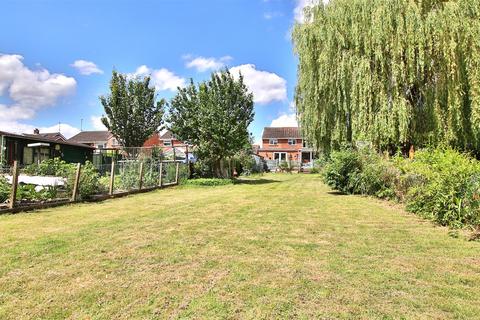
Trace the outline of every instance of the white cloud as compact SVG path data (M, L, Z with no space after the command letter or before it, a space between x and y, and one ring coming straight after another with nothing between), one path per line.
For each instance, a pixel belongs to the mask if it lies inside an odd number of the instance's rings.
M101 120L102 116L91 116L90 118L93 129L99 131L103 131L108 129L104 126L104 125Z
M163 68L159 69L151 69L145 65L141 65L143 66L138 67L134 73L128 75L135 77L143 77L149 75L151 76L151 80L157 91L161 91L168 90L175 92L178 87L185 87L185 79L176 75L172 72L167 69Z
M257 70L255 65L251 64L246 64L234 67L229 70L234 77L238 77L240 73L243 75L245 84L254 93L254 102L261 104L267 104L274 101L283 101L287 99L287 93L286 80L274 73L269 73L271 72Z
M22 123L15 121L6 121L0 120L0 128L4 131L15 133L26 133L33 134L33 130L36 128L40 129L40 133L44 133L59 132L59 125L55 124L50 126L44 127L36 127L32 125ZM77 128L68 124L63 124L63 122L60 126L60 131L67 139L75 135L81 131Z
M74 92L76 87L76 79L60 74L52 74L46 69L31 70L23 64L23 57L20 55L14 55L0 54L0 96L5 95L13 102L9 105L0 105L0 113L2 116L2 121L15 121L21 119L28 119L33 118L36 112L41 108L54 105L60 97L68 95Z
M296 5L294 9L294 17L297 23L304 23L305 21L305 16L304 9L308 7L312 7L320 3L320 0L296 0ZM323 3L326 4L330 1L328 0L323 0Z
M297 118L295 113L290 113L292 114L283 114L281 115L277 118L272 121L270 127L298 127L298 125Z
M231 56L225 56L218 58L210 57L208 58L200 56L194 58L189 55L183 57L187 60L185 66L188 68L195 68L199 72L204 72L210 70L214 71L224 67L227 63L233 59Z
M94 63L90 61L82 60L76 60L71 66L75 68L83 75L89 75L98 73L99 74L103 74L103 71Z

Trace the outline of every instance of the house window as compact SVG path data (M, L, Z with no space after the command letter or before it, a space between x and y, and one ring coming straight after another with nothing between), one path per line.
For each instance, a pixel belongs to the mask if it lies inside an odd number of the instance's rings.
M303 146L304 148L308 148L308 146L305 140L303 140Z
M291 145L296 145L296 141L297 143L296 139L288 139L288 144Z
M172 146L172 140L164 140L163 143L164 146Z
M283 152L275 152L274 155L274 160L282 161L286 161L287 159L287 153Z
M278 139L269 139L269 145L278 145Z

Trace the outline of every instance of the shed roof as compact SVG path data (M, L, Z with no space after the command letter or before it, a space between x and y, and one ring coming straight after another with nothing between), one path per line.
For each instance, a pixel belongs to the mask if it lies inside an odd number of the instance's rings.
M95 148L87 145L70 141L68 141L56 140L44 137L40 135L23 134L19 134L2 131L0 131L0 136L10 137L20 139L43 142L59 144L63 145L67 145L85 148L91 149L95 149Z
M160 137L160 140L167 140L176 139L175 135L169 130L167 130L167 131L163 133Z
M275 139L283 138L287 138L302 139L301 133L299 128L297 127L265 127L263 133L262 138L264 139L277 138Z

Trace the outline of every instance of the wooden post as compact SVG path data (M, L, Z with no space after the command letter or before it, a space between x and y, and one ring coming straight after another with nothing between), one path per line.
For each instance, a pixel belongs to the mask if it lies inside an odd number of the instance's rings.
M188 144L186 144L186 162L188 173L188 178L191 178L192 176L192 175L190 164L189 158L188 154L189 156Z
M110 185L109 192L110 195L113 195L114 191L114 187L115 173L115 162L112 162L111 167Z
M71 199L72 202L76 200L78 192L79 183L80 181L81 165L82 164L78 163L74 182L73 191Z
M14 208L16 199L16 195L18 186L18 176L19 174L18 161L14 161L14 165L12 175L12 183L10 200L9 207L10 209Z
M141 162L140 164L139 181L139 189L141 190L143 186L143 174L144 168L143 164L145 163Z
M176 171L175 180L175 184L178 184L179 172L179 164L181 163L177 162L176 163Z
M173 160L176 161L176 151L175 147L171 147L173 148ZM172 143L173 145L173 142Z
M163 185L163 163L161 160L160 164L159 173L159 187L162 187Z

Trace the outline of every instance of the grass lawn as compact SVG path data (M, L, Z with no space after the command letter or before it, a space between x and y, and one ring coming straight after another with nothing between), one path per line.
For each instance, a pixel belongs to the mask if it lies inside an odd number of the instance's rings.
M92 204L82 204L14 215L0 216L0 319L77 319L248 318L280 318L441 319L480 319L480 243L449 237L447 229L436 226L382 202L363 197L339 195L332 192L314 175L275 175L271 174L236 185L216 187L179 187Z

